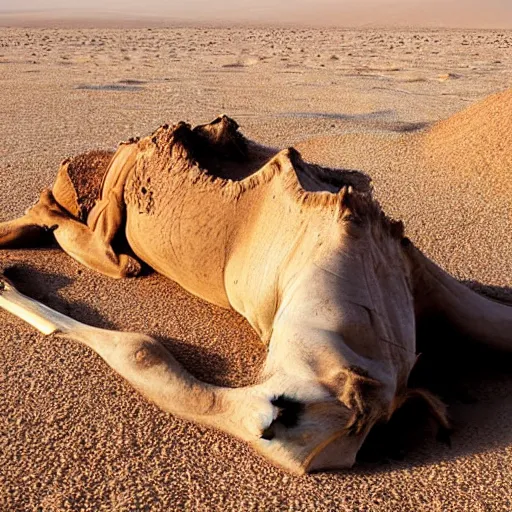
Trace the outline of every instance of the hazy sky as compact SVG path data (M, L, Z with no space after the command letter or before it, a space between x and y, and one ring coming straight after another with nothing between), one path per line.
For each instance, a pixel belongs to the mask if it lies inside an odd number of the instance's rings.
M292 23L350 25L371 24L397 24L490 27L512 27L512 0L143 0L54 0L0 0L0 11L43 10L70 10L71 5L75 14L79 15L124 13L124 15L155 16L192 21L230 21L283 22Z

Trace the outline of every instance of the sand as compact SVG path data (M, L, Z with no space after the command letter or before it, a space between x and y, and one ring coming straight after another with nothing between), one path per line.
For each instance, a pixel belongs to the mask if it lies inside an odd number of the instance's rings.
M34 201L40 189L51 184L61 159L91 148L112 149L121 140L149 132L163 122L207 122L223 111L237 120L248 137L280 147L296 145L306 157L334 166L368 171L387 212L406 221L406 233L431 257L460 279L476 281L502 297L510 296L512 240L511 220L511 92L477 103L489 95L506 89L512 81L512 32L500 31L435 30L395 31L235 29L104 30L94 29L0 29L0 221L19 215ZM43 337L6 312L0 312L0 511L41 510L242 510L503 511L512 509L512 401L512 379L506 363L469 374L469 391L476 403L456 398L448 401L456 427L451 449L427 436L401 459L359 464L353 471L293 477L267 464L241 442L162 413L138 395L90 351L69 341ZM149 333L162 339L189 370L209 381L232 386L250 383L264 359L265 352L243 318L193 298L170 281L151 273L135 280L113 281L83 268L53 246L41 249L0 251L0 263L19 286L55 308L94 325Z

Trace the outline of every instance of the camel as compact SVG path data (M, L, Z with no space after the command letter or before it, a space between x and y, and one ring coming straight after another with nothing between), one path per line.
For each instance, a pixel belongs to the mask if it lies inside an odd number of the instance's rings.
M209 124L193 127L183 122L161 126L150 136L121 143L116 152L94 151L62 162L53 189L43 191L38 202L21 218L0 224L0 247L36 244L51 232L62 249L83 265L116 279L137 276L143 262L206 301L242 314L268 347L268 355L257 384L240 388L219 387L202 382L184 370L162 343L142 334L110 331L84 325L18 292L8 279L1 277L0 306L31 324L45 335L66 336L91 348L150 401L173 415L222 430L248 443L267 460L292 473L351 468L365 439L373 426L387 421L412 397L423 399L442 428L450 428L444 404L426 389L410 389L407 381L417 359L416 323L427 315L439 314L463 334L500 351L512 351L512 308L471 291L430 260L405 236L403 223L387 217L375 198L369 178L361 173L327 168L305 162L294 148L278 151L243 137L235 120L222 115ZM115 250L114 238L124 236L131 251L122 254Z

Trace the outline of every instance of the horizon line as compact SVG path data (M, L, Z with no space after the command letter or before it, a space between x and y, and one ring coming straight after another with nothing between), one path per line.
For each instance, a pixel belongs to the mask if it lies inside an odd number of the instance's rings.
M419 21L395 20L387 22L360 21L354 20L343 23L323 20L312 21L311 19L283 21L282 16L276 21L264 18L256 19L240 16L236 19L223 16L205 16L200 19L194 19L189 16L173 16L169 14L126 12L119 8L97 9L66 7L65 8L21 9L0 9L0 27L7 28L179 28L203 27L212 28L260 28L351 29L454 30L512 30L512 20L506 25L501 25L493 21L477 24L470 21L459 23L451 21L444 22L435 20L424 22Z

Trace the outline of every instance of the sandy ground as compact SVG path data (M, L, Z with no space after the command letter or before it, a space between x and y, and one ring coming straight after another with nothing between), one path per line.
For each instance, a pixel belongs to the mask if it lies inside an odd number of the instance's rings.
M277 146L297 145L305 156L334 166L362 170L372 174L379 198L388 212L405 220L408 234L425 252L459 278L491 286L503 297L510 296L512 240L511 211L512 94L506 94L428 131L433 124L512 84L512 32L499 31L214 30L210 29L134 30L62 30L0 29L0 221L20 215L36 198L40 188L50 185L62 158L93 147L112 148L123 139L150 132L162 122L206 122L223 111L238 120L247 136ZM506 364L472 374L470 393L477 403L453 399L449 409L457 427L451 449L428 438L417 443L403 459L360 464L353 471L293 477L268 465L243 444L224 435L165 415L138 395L91 352L71 342L42 337L14 317L0 311L0 509L7 511L42 510L240 510L503 511L512 509L512 378ZM135 280L113 281L79 266L55 247L0 252L0 261L21 288L56 308L95 325L149 333L162 339L188 368L205 380L236 386L252 382L265 353L243 318L194 299L176 285L153 273Z

